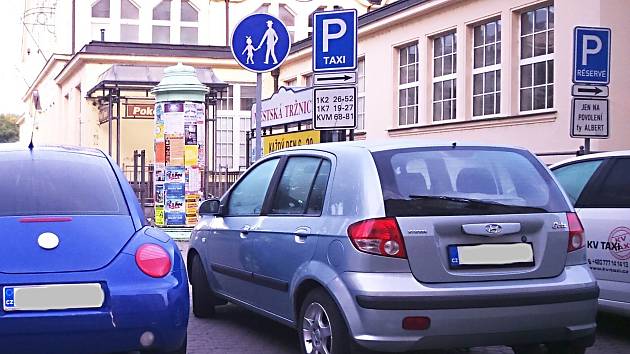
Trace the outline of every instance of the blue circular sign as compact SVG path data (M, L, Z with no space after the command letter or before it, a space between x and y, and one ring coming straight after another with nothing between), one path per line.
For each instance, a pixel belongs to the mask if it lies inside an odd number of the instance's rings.
M286 26L278 19L268 14L252 14L242 20L235 28L232 34L231 43L231 49L234 57L241 66L248 70L259 73L267 72L275 69L281 65L288 55L291 47L291 40Z

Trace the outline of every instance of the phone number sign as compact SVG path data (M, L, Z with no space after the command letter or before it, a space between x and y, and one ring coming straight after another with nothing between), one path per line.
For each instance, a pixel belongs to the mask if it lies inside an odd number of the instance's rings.
M313 125L314 129L319 130L356 129L356 86L343 86L341 87L313 88L313 101L314 105L313 116Z

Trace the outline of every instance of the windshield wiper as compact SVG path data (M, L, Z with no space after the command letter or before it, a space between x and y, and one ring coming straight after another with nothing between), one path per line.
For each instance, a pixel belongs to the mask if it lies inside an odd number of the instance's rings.
M535 212L546 212L544 208L526 206L505 204L494 201L466 198L461 197L443 196L419 195L409 195L409 198L416 200L434 200L439 201L454 202L482 208L487 207L498 207L508 209L514 209L530 211Z

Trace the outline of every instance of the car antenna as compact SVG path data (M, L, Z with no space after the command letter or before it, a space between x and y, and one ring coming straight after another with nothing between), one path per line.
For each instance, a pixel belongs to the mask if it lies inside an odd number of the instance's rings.
M457 143L455 142L452 143L452 148L456 148L457 147Z
M34 147L33 140L34 137L35 123L33 119L33 125L31 133L30 141L28 147L31 153Z

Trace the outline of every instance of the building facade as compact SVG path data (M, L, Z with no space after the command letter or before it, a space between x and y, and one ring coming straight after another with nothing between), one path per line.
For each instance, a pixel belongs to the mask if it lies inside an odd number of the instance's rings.
M630 3L624 0L467 0L402 0L359 17L358 114L357 139L415 138L482 142L523 146L537 153L578 151L584 140L569 137L572 108L572 84L573 38L575 26L609 27L612 32L610 103L610 139L592 139L591 149L597 151L630 149L630 120L625 113L630 109L630 103L625 97L630 86L630 76L626 75L630 45L624 39L630 35L630 27L623 14L630 10ZM308 85L312 82L311 43L307 40L295 44L287 61L283 66L280 79L285 85ZM554 161L563 157L557 156L545 160Z
M246 166L246 133L250 128L250 111L255 92L255 75L242 69L232 58L227 43L232 30L240 20L251 13L262 12L273 14L283 21L296 41L307 37L311 30L309 19L312 12L342 8L356 8L360 15L393 1L339 0L333 2L322 0L271 0L265 1L219 0L26 0L22 46L22 71L32 84L23 97L28 109L20 123L21 139L26 142L32 135L39 144L66 144L98 147L120 157L120 164L126 171L132 168L134 150L146 150L149 165L153 162L153 131L151 115L132 115L133 108L141 109L154 103L148 89L159 81L162 68L181 62L213 75L215 81L229 84L218 96L209 115L216 118L211 127L216 132L209 146L215 170L240 170ZM106 92L98 90L107 81L121 84L115 94L122 100L119 113L117 106L108 102ZM110 124L106 117L111 106L115 121ZM123 85L130 76L137 85L133 87Z

